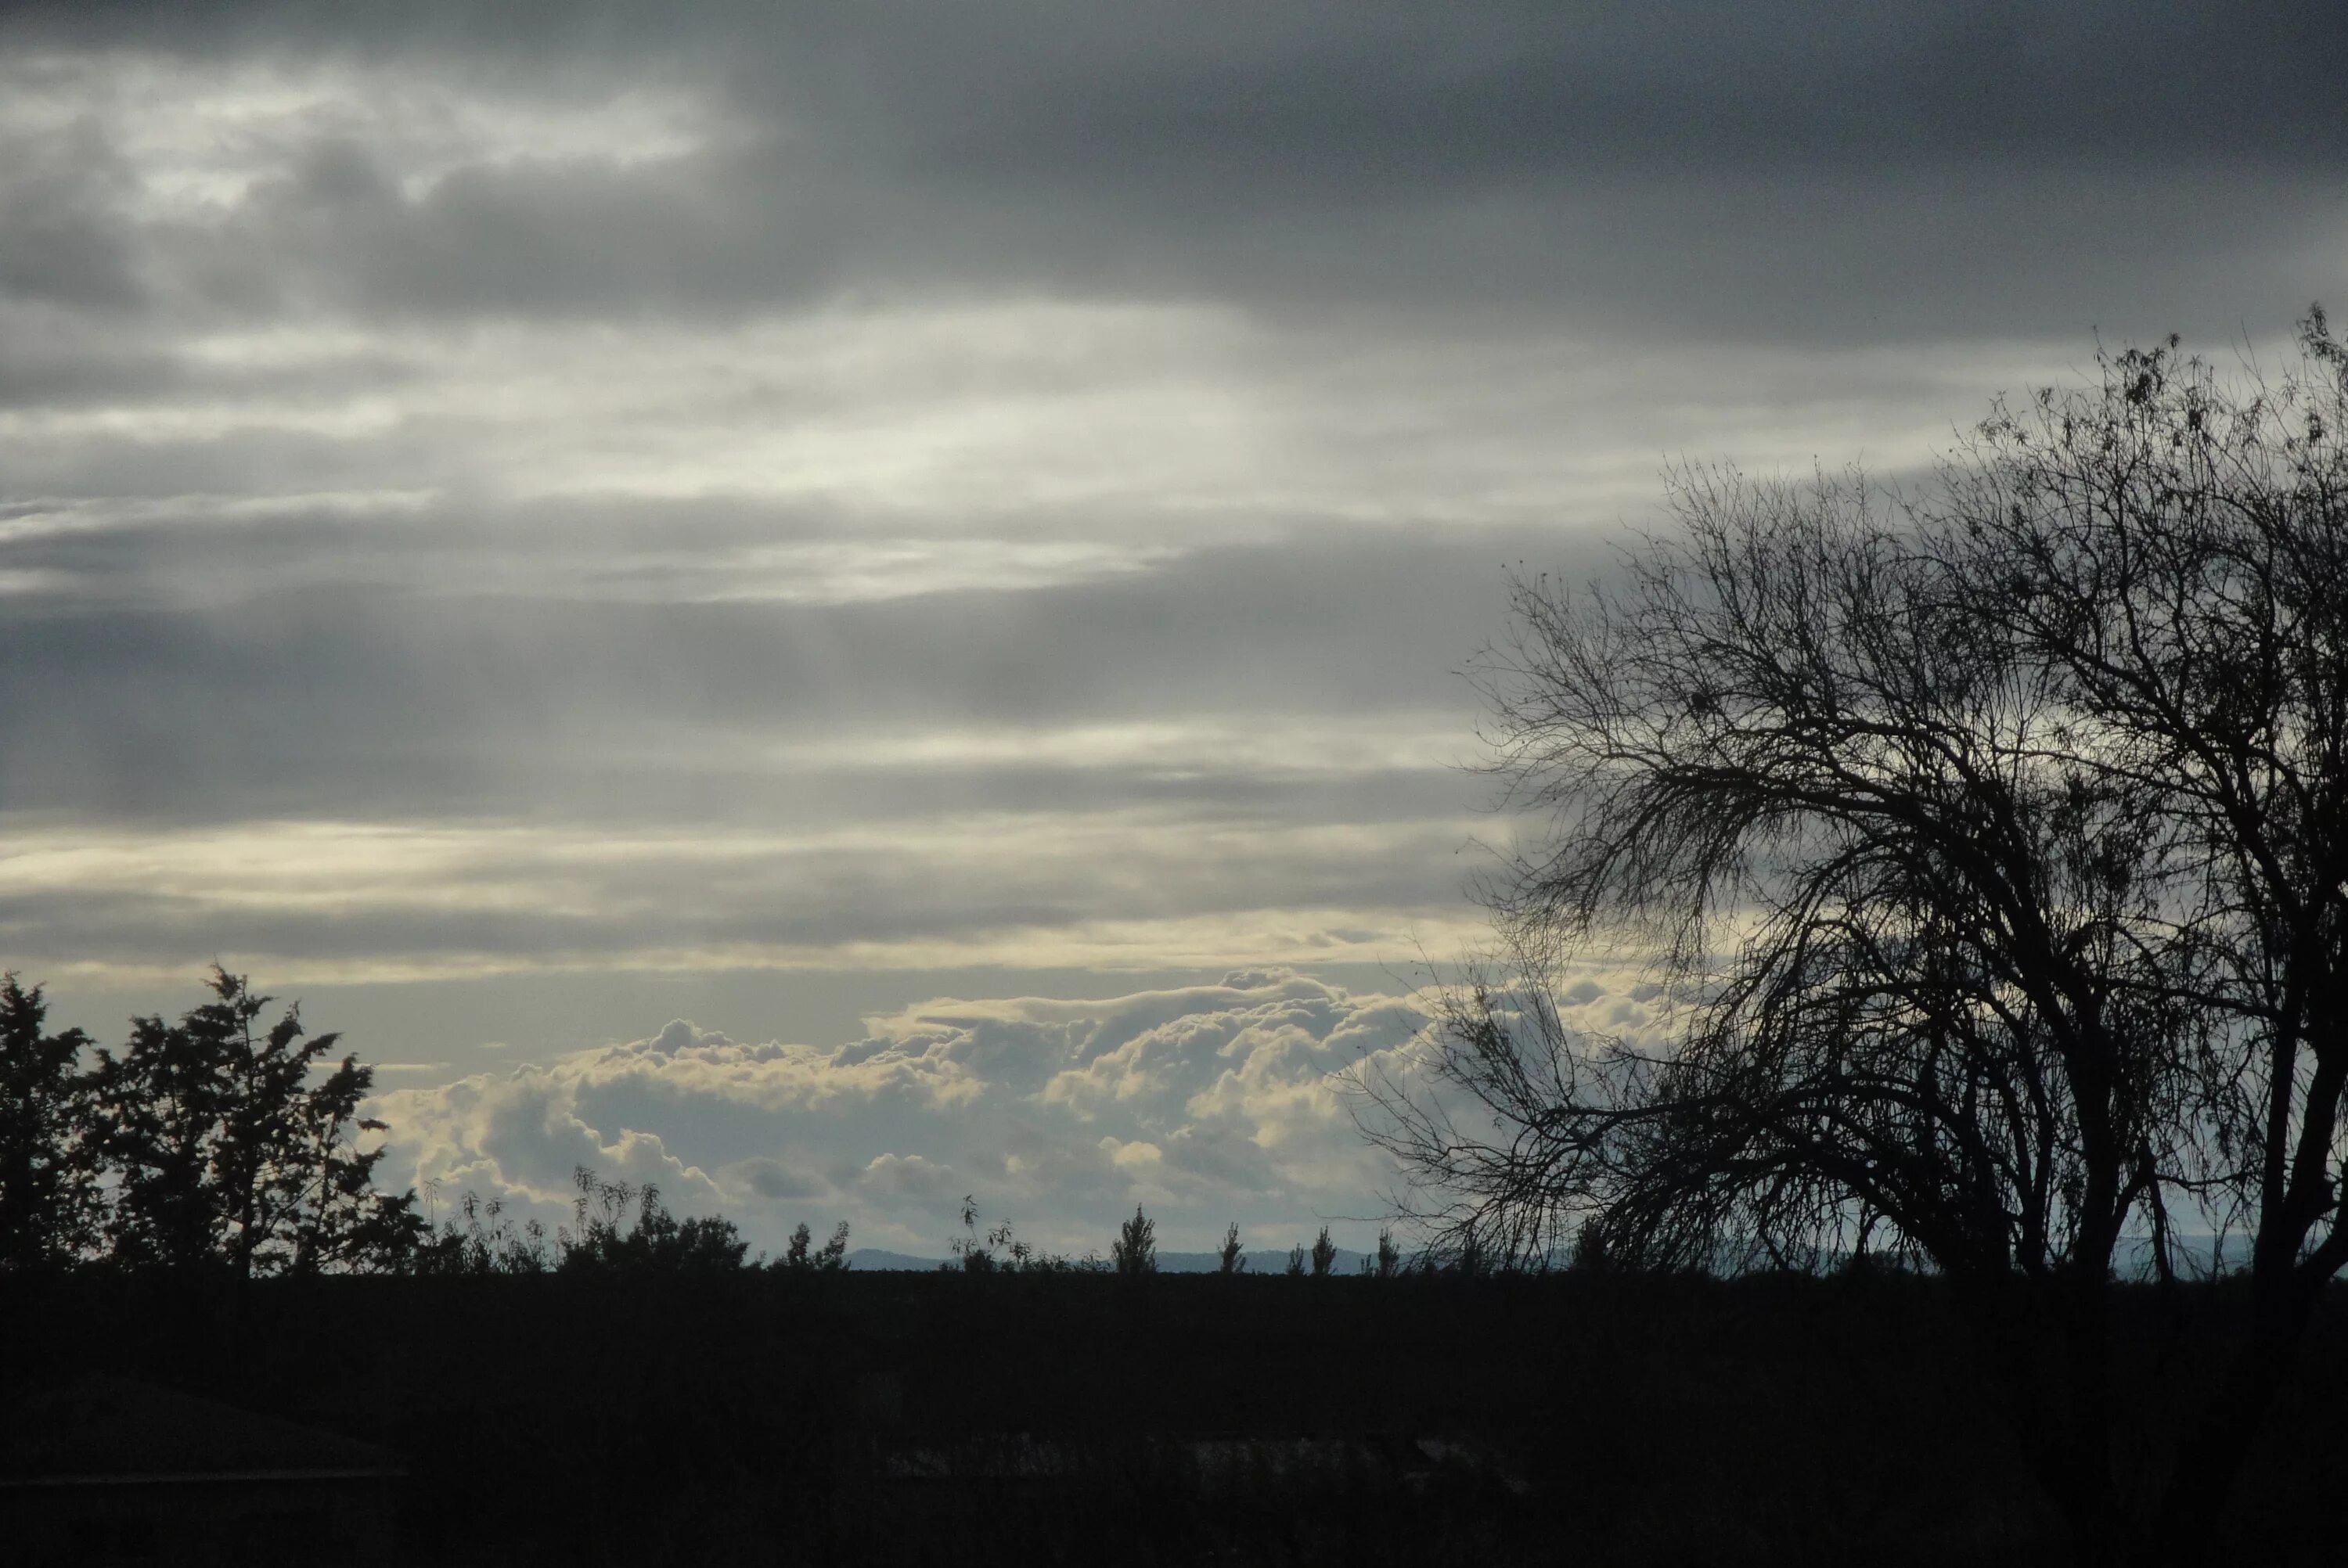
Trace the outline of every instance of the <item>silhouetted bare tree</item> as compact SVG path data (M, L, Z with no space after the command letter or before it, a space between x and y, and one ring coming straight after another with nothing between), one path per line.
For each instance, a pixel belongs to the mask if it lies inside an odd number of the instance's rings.
M2101 385L1997 410L1916 506L1890 507L1859 477L1786 487L1701 469L1673 476L1680 531L1632 552L1620 585L1573 591L1544 577L1515 583L1515 637L1485 665L1503 777L1550 827L1491 890L1503 957L1450 995L1427 1061L1443 1093L1376 1079L1368 1126L1436 1196L1433 1217L1506 1257L1581 1256L1628 1266L1709 1266L1753 1256L1803 1268L1853 1252L1929 1264L1993 1332L2013 1328L2044 1473L2087 1554L2199 1556L2323 1285L2348 1259L2340 1204L2348 1060L2348 360L2317 312L2302 327L2303 357L2280 384L2233 386L2168 345L2103 357ZM2180 1458L2148 1530L2114 1481L2110 1403L2111 1281L2127 1237L2147 1236L2155 1271L2172 1275L2179 1216L2250 1232L2254 1332ZM1639 1041L1588 1038L1564 1027L1556 999L1569 966L1630 959L1649 966L1662 1027Z

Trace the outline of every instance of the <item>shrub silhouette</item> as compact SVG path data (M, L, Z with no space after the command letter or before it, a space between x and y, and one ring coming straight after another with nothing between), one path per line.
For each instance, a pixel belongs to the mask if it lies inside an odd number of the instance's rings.
M979 1227L979 1212L973 1195L965 1194L960 1213L963 1234L948 1245L955 1260L940 1266L942 1270L978 1274L1001 1272L1052 1274L1095 1271L1104 1266L1090 1253L1082 1260L1073 1260L1064 1255L1045 1252L1016 1236L1013 1225L1007 1220L983 1233Z
M542 1274L554 1266L549 1239L541 1223L533 1218L519 1225L505 1213L502 1199L484 1199L469 1189L457 1201L452 1214L433 1235L415 1247L406 1266L415 1273L431 1275Z
M1007 1222L983 1235L978 1227L979 1212L973 1194L966 1194L963 1201L960 1217L963 1234L949 1245L950 1253L960 1259L960 1267L963 1272L974 1274L993 1273L999 1266L994 1249L1011 1241L1011 1230ZM941 1266L951 1269L954 1265Z
M574 1169L574 1230L558 1232L559 1267L568 1272L606 1269L716 1271L743 1267L747 1247L733 1223L719 1216L677 1219L661 1202L654 1184L635 1187L623 1181L605 1182L583 1163ZM630 1203L637 1204L633 1225L622 1229Z

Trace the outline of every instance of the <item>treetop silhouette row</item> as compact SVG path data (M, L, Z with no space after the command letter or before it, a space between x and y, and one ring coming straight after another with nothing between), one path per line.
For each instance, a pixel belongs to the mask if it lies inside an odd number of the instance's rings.
M536 1220L517 1224L499 1203L467 1192L438 1226L413 1190L386 1194L372 1184L384 1151L360 1143L385 1124L358 1114L373 1086L373 1071L348 1052L335 1060L336 1034L308 1034L294 1007L263 1028L270 999L217 966L209 981L211 999L175 1021L138 1018L118 1056L77 1030L48 1033L43 990L0 976L0 1273L104 1267L253 1276L346 1272L495 1274L556 1270L702 1272L745 1267L749 1248L725 1217L672 1215L654 1187L604 1181L584 1167L576 1172L573 1224L550 1233ZM849 1228L843 1224L818 1248L802 1224L774 1266L788 1271L833 1272L844 1266Z
M0 1273L94 1267L252 1276L365 1272L469 1276L609 1272L716 1273L763 1266L787 1274L832 1274L846 1269L850 1227L841 1221L821 1244L802 1222L778 1257L755 1256L731 1219L671 1214L655 1184L635 1185L577 1168L571 1223L552 1227L467 1190L441 1214L438 1185L389 1194L373 1185L384 1150L362 1143L386 1125L359 1114L374 1076L332 1033L310 1034L294 1006L263 1024L272 999L217 966L208 982L211 999L176 1020L138 1018L118 1055L76 1030L48 1033L43 990L0 976ZM965 1272L1158 1272L1156 1222L1137 1207L1103 1259L1073 1259L1031 1247L1004 1223L981 1235L974 1201L966 1198L953 1266ZM1294 1248L1287 1273L1331 1275L1337 1251L1325 1225L1313 1245ZM1402 1256L1385 1232L1368 1274L1395 1275ZM1222 1273L1246 1271L1234 1224L1220 1252Z

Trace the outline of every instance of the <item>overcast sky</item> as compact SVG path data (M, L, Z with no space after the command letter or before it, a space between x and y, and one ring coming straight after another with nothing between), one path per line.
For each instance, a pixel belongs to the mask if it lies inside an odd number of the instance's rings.
M1413 973L1476 937L1465 881L1515 825L1488 812L1464 663L1504 628L1506 565L1590 575L1657 512L1668 460L1915 474L1999 393L2076 377L2096 348L2175 331L2225 362L2281 339L2312 300L2348 304L2348 28L2335 5L1053 4L129 7L81 2L0 22L0 951L105 1040L134 1009L184 1009L216 957L380 1063L396 1176L551 1204L582 1159L735 1216L760 1244L845 1216L860 1243L940 1254L963 1193L1049 1245L1097 1247L1136 1200L1153 1205L1168 1246L1206 1247L1229 1219L1282 1247L1326 1219L1364 1245L1384 1183L1324 1075L1409 1040ZM1618 1031L1646 1021L1631 976L1591 976L1571 1005Z

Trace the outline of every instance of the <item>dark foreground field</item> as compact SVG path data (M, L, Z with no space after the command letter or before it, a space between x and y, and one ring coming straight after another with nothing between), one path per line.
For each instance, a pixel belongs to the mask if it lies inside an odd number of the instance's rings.
M0 1286L7 1402L38 1401L100 1371L281 1417L394 1451L392 1553L400 1563L1149 1562L1489 1563L1569 1554L1582 1562L2032 1563L2065 1554L2002 1416L1995 1386L1931 1283L1895 1277L1653 1281L1581 1274L1537 1280L747 1275L737 1277L366 1278L260 1284L245 1294L98 1277ZM2242 1492L2229 1555L2240 1563L2335 1563L2343 1525L2344 1312L2333 1302ZM2160 1443L2166 1396L2201 1375L2201 1353L2157 1355L2152 1327L2179 1311L2199 1345L2221 1330L2228 1303L2203 1291L2166 1307L2147 1292L2129 1302L2139 1329L2121 1369L2141 1442ZM327 1562L337 1521L324 1519L292 1554Z

